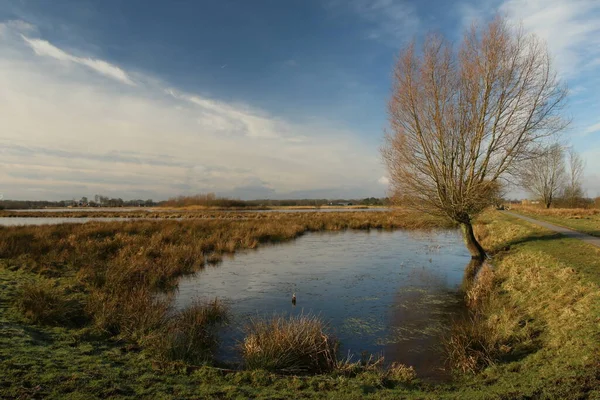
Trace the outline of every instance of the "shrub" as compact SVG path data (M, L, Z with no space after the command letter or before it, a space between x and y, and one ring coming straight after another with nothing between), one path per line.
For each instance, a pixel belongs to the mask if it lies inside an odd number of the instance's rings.
M326 332L324 323L318 316L304 315L286 317L282 316L275 316L269 319L259 319L253 320L246 326L246 337L241 346L242 354L247 368L290 373L304 372L319 373L333 370L336 366L337 341Z

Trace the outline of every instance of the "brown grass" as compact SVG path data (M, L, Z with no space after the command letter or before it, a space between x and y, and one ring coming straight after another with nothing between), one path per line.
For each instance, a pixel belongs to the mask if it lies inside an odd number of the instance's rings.
M326 326L319 317L308 315L286 317L278 316L267 319L253 319L246 328L246 336L240 347L246 368L251 369L263 369L268 371L288 373L317 373L333 371L336 366L337 341L326 332Z
M441 221L402 211L386 213L375 212L365 213L225 213L191 214L184 221L162 220L151 220L13 227L0 227L0 257L21 270L46 278L58 278L70 280L76 288L79 307L85 310L95 328L107 334L142 343L156 331L170 332L165 326L170 303L170 297L156 294L172 290L181 276L196 272L207 264L216 264L226 255L245 249L253 249L264 243L275 243L291 240L306 232L312 231L358 229L433 228L445 225ZM61 303L57 292L48 287L23 295L23 310L35 320L62 321L58 316L62 307L69 303ZM44 304L53 310L43 310Z
M149 339L150 346L161 361L178 361L193 365L200 365L211 361L215 350L219 342L216 328L229 322L229 310L223 303L215 299L214 301L206 302L197 300L185 309L173 315L168 316L160 329L155 332Z
M549 216L572 218L576 219L589 216L600 215L600 209L571 208L553 208L549 209L538 207L518 205L510 207L515 211L524 212L532 215Z
M16 302L17 308L20 309L26 319L33 323L51 325L68 325L66 326L78 325L86 321L86 317L81 300L75 295L69 294L67 289L59 285L55 280L45 279L32 282L28 282L22 285L17 295Z

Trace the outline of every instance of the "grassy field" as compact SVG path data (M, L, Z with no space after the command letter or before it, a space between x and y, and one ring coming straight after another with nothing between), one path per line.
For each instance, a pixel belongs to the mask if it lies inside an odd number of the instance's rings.
M595 236L600 237L600 209L547 209L535 207L517 206L510 209L519 213L552 223Z
M158 302L152 293L173 289L178 277L218 261L222 255L266 243L290 240L308 231L351 229L409 229L438 227L441 222L402 212L392 214L366 213L288 214L237 220L141 221L117 223L0 228L0 398L281 398L426 398L597 398L600 394L600 291L600 250L572 239L563 239L550 232L493 211L484 216L476 227L477 234L493 255L493 268L485 268L476 284L466 287L466 297L472 307L471 319L457 322L448 332L447 347L456 372L454 381L435 384L418 380L406 366L384 369L374 365L349 365L335 361L327 362L329 372L313 375L287 375L263 370L231 371L213 364L206 352L214 341L211 326L226 322L226 313L217 302L198 304L183 315L169 316L168 297ZM251 353L254 337L268 336L269 324L261 324L250 331L245 349ZM309 321L311 331L319 332L314 320ZM281 331L286 322L276 322Z

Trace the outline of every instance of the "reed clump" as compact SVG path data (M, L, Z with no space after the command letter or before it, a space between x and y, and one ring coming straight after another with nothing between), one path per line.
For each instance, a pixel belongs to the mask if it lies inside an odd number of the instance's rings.
M77 294L69 293L67 288L60 286L58 282L48 279L42 279L23 284L17 294L16 301L16 305L26 319L35 324L54 325L76 326L85 322L87 318L81 299Z
M383 355L376 355L363 353L358 361L353 361L353 355L349 354L346 359L338 360L336 367L335 373L347 377L353 377L360 376L382 387L391 387L400 384L409 385L415 383L417 379L417 374L414 368L400 363L394 362L386 366Z
M251 321L245 328L246 336L240 348L247 369L263 369L268 371L286 373L320 373L333 371L337 364L336 357L338 346L337 340L327 332L326 325L318 316L310 315L288 316L275 316L271 318L258 318Z
M162 326L149 340L150 346L161 361L171 362L176 361L192 365L200 365L211 361L219 342L217 329L229 322L229 308L222 302L217 299L207 302L196 299L190 306L175 314L167 316Z

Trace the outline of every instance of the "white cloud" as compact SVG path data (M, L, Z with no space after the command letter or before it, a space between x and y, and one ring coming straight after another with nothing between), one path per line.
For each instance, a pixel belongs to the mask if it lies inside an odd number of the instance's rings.
M389 178L385 177L387 176L382 176L378 179L378 183L385 186L389 185Z
M567 76L573 76L588 63L600 57L600 2L596 0L506 0L499 9L505 13L517 23L521 21L526 29L535 33L545 39L555 59L559 71Z
M99 72L119 82L130 76L127 72L102 60L77 57L42 39L22 39L14 28L2 28L11 30L11 35L2 38L0 49L0 119L3 123L0 139L0 190L6 198L64 198L101 193L125 197L164 198L179 194L213 191L233 195L259 196L263 192L270 197L318 189L320 195L329 190L356 188L356 196L382 195L383 191L376 180L383 172L375 149L369 150L361 140L351 132L327 128L317 122L298 124L244 104L228 103L197 94L171 89L151 77L136 75L137 85L124 90L118 83L108 85L94 77ZM88 68L71 68L74 63Z
M593 133L600 132L600 123L596 123L596 124L589 126L583 130L583 135L587 135Z
M21 35L23 39L33 50L38 56L44 56L53 58L62 61L76 63L87 67L105 76L129 85L136 85L130 78L127 73L120 68L105 61L97 59L78 57L68 53L58 48L47 41L39 39L32 39L25 36Z
M380 40L397 47L399 45L398 40L404 40L411 39L420 26L420 19L417 14L415 5L405 0L330 0L328 3L329 8L336 9L345 9L349 10L357 15L370 25L370 29L365 34L365 38Z

